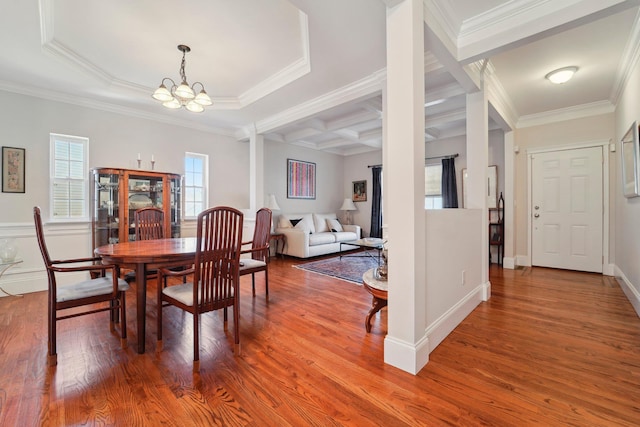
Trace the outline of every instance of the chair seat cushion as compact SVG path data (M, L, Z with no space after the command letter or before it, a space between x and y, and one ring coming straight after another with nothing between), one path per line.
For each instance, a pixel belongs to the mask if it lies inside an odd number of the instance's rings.
M193 306L193 283L188 282L188 283L181 284L173 286L169 286L163 289L163 294L184 304L188 306ZM199 299L200 297L200 293L198 293Z
M239 268L240 272L244 270L254 269L257 268L266 267L266 262L258 260L256 260L248 258L244 258L240 260L241 264Z
M112 277L99 277L99 278L87 280L75 284L67 285L62 285L57 287L56 302L62 302L74 300L101 295L111 294L113 287ZM118 289L121 291L125 291L129 289L129 284L124 280L118 278Z

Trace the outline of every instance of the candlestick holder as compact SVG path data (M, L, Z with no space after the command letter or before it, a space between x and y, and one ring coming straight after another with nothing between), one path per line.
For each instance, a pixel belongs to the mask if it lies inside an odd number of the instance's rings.
M155 168L155 160L151 160L151 170L154 170Z
M141 167L141 159L137 159L137 166L139 170Z

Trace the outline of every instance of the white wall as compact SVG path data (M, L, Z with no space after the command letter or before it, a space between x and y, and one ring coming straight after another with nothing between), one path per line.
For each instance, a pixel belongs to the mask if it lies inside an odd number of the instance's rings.
M621 170L617 167L613 180L612 191L615 202L615 225L614 237L615 252L614 260L616 275L622 277L623 282L623 289L639 315L640 313L640 197L626 199L622 194L622 181ZM637 95L640 91L640 67L636 61L636 66L630 76L620 100L615 115L615 138L617 149L614 157L620 163L620 140L634 121L640 121L640 100Z
M15 236L18 240L19 254L25 261L11 270L0 280L3 285L11 281L17 284L6 285L8 291L26 291L46 288L42 263L34 237L32 210L35 205L42 206L45 222L49 212L49 133L56 133L89 137L90 167L104 166L135 169L137 153L141 153L144 168L149 169L151 154L155 156L156 170L184 174L183 160L185 151L208 154L210 159L209 205L228 205L243 209L249 206L248 144L239 143L232 138L139 118L6 92L0 92L0 127L3 131L2 145L26 148L25 194L0 193L0 236ZM80 257L91 255L90 224L56 225L49 224L45 227L52 240L51 255L55 258ZM191 114L179 110L179 114Z
M273 214L276 221L280 214L293 213L329 213L333 212L338 213L344 198L343 191L344 176L343 171L343 157L341 156L320 151L272 141L265 141L265 174L264 191L265 195L274 194L281 210ZM288 158L316 163L316 199L287 199L287 162Z
M427 334L431 351L481 302L486 283L482 283L482 255L477 251L482 238L482 212L478 209L445 209L443 210L425 210L426 232L426 276L427 286L425 303L427 319Z

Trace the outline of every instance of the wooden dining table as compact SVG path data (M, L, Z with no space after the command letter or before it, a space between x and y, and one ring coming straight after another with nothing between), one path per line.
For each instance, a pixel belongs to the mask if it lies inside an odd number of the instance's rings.
M114 264L121 268L131 268L135 270L136 278L137 298L136 302L137 308L137 351L140 355L145 352L146 299L146 272L151 269L156 269L160 267L171 267L188 265L194 263L196 248L196 238L170 238L164 239L134 241L110 244L99 247L94 250L95 255L101 257L103 264Z

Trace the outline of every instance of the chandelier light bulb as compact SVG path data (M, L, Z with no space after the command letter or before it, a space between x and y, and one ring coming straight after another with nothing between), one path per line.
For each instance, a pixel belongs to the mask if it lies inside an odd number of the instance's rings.
M199 113L204 111L204 107L214 104L206 92L202 83L197 82L190 86L188 83L185 72L186 55L191 49L185 45L178 45L178 50L182 51L182 59L180 69L181 84L177 86L171 78L165 77L162 81L161 85L156 89L152 95L154 99L162 103L163 106L170 109L179 109L183 107L189 111ZM196 97L196 85L200 85L200 90ZM168 90L165 81L171 82Z

